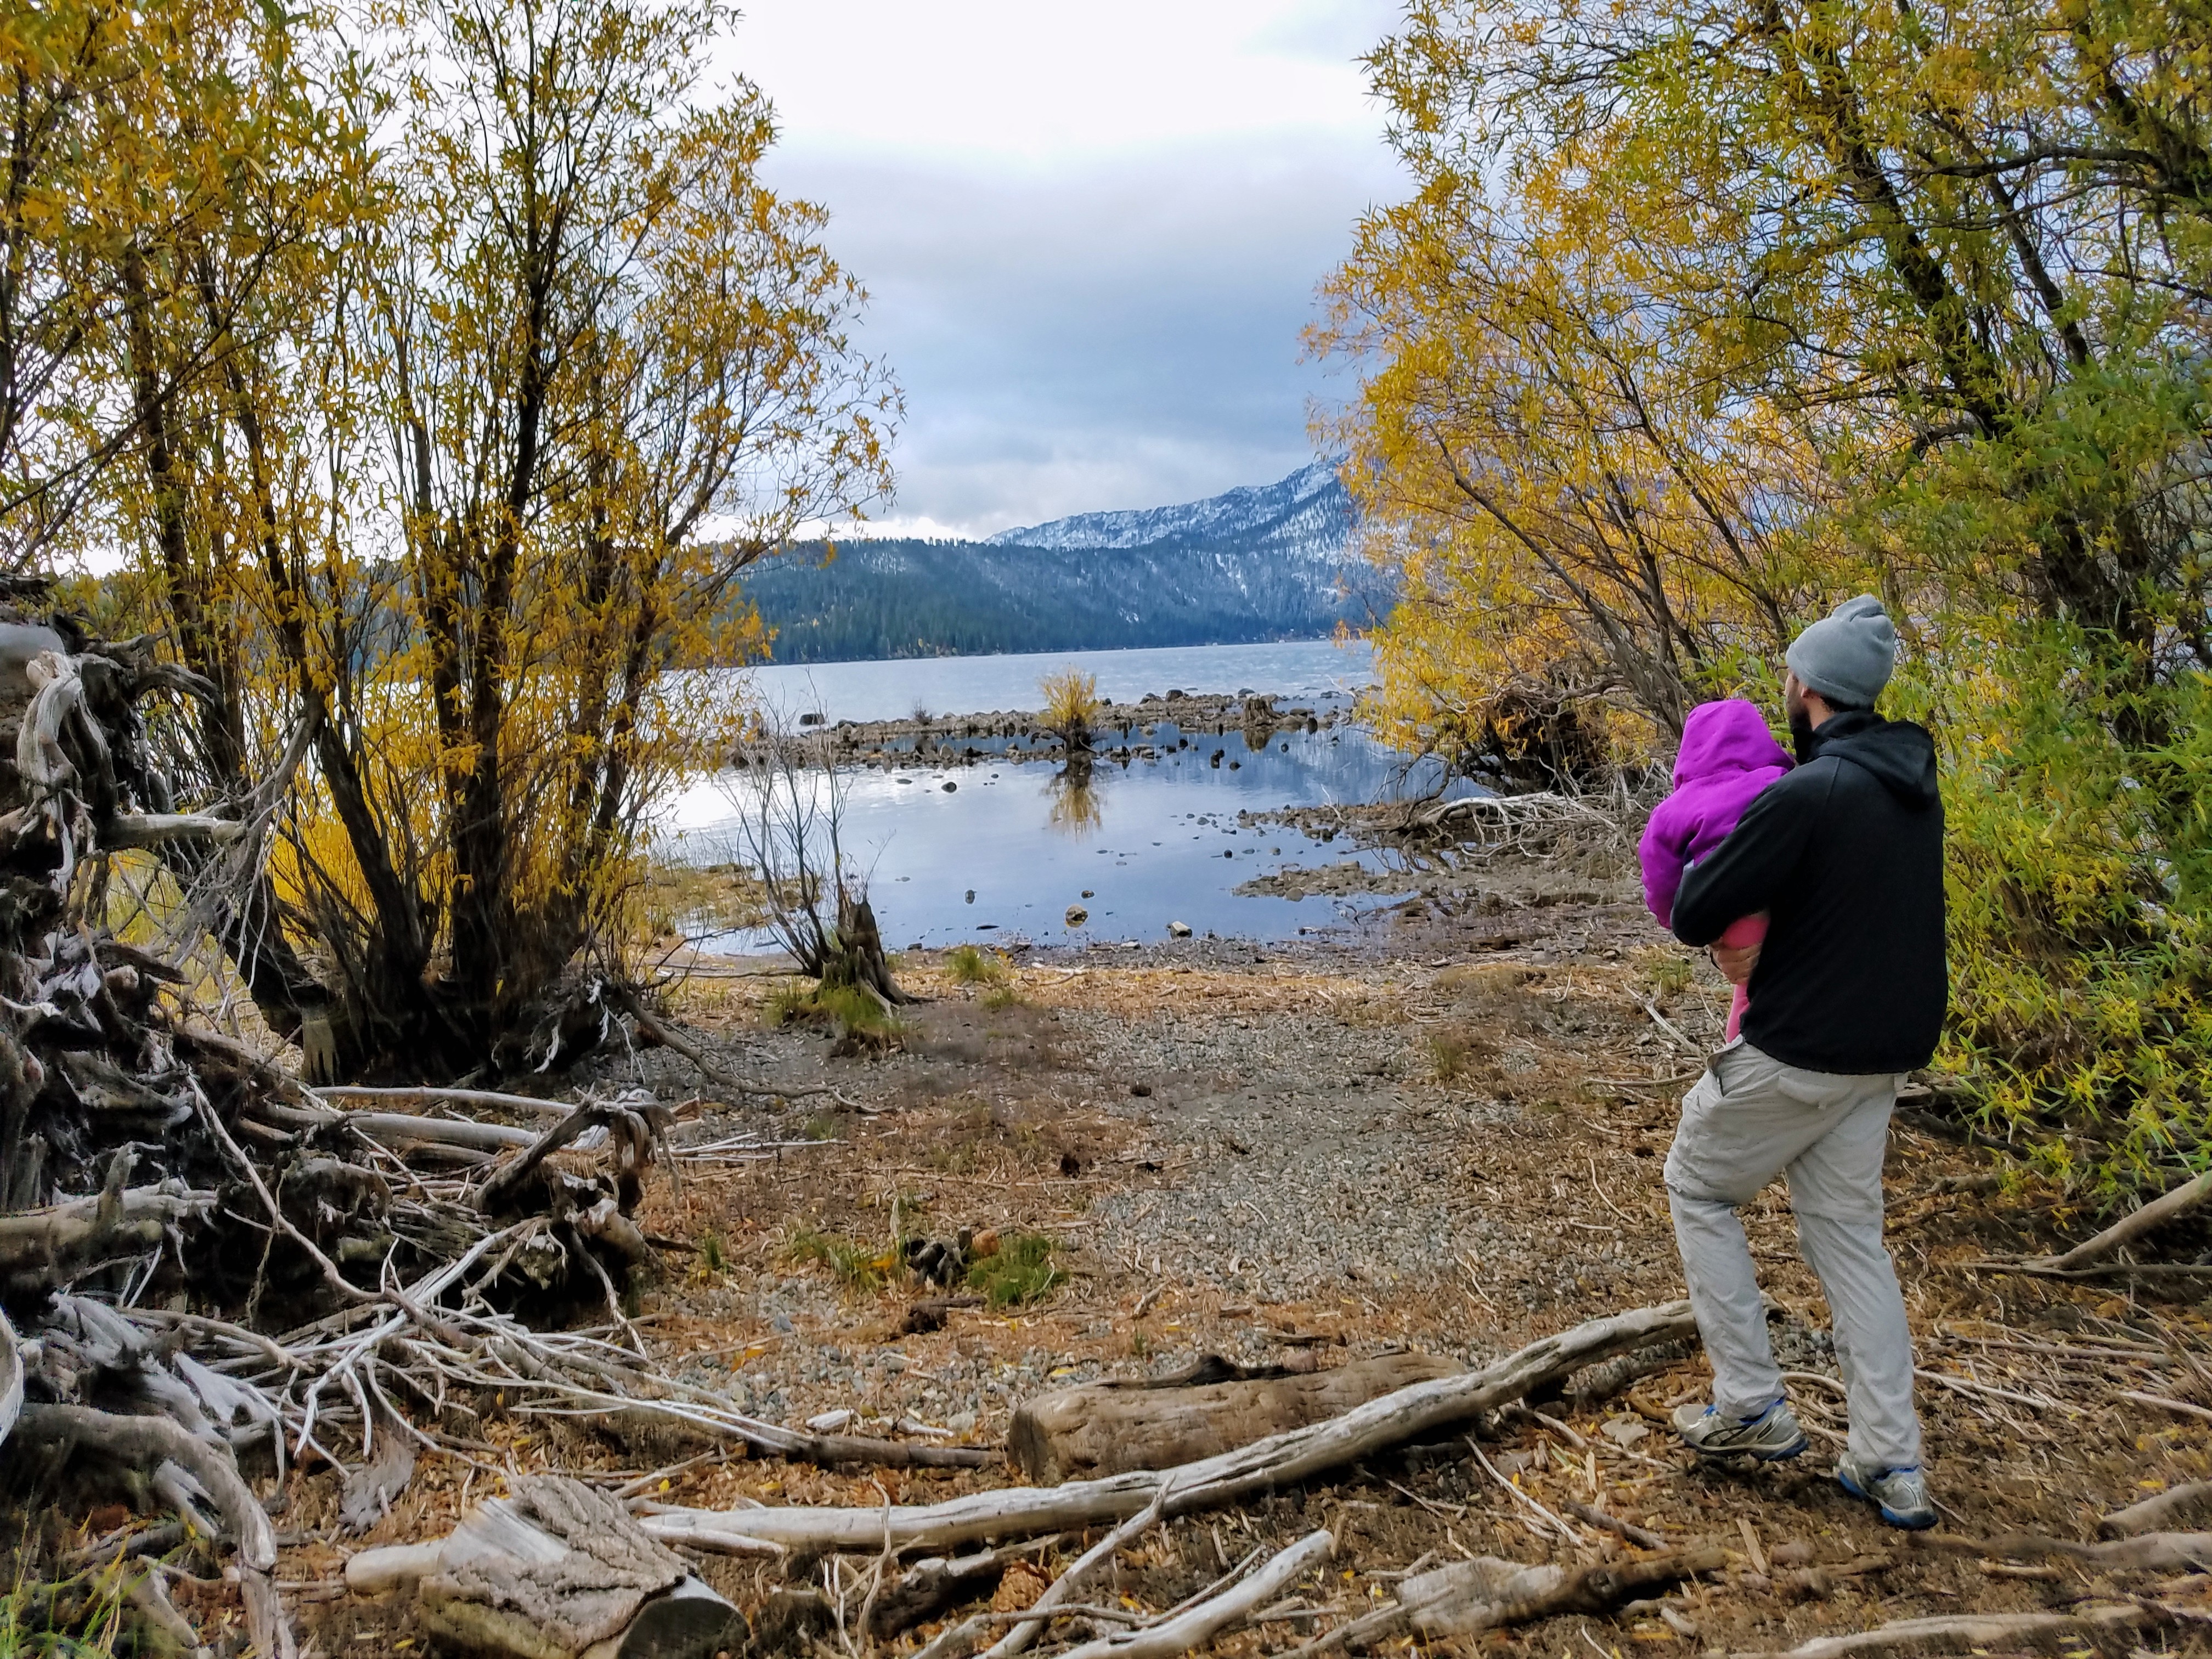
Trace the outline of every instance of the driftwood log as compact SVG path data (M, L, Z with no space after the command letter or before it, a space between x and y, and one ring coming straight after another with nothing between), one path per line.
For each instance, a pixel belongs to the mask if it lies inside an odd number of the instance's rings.
M1024 1479L1039 1485L1196 1462L1283 1431L1319 1423L1413 1384L1459 1374L1464 1368L1451 1360L1418 1353L1398 1353L1358 1361L1333 1370L1194 1387L1087 1385L1042 1395L1022 1405L1013 1415L1007 1439L1007 1461Z
M2125 1538L2167 1529L2173 1522L2212 1519L2212 1481L2195 1481L2183 1484L2100 1518L2099 1534L2105 1538Z
M860 1551L932 1547L1101 1524L1141 1512L1167 1485L1166 1514L1183 1514L1292 1485L1386 1449L1464 1424L1611 1355L1691 1335L1697 1328L1686 1300L1598 1319L1540 1340L1481 1370L1413 1384L1320 1424L1278 1434L1231 1452L1162 1471L1134 1472L1048 1488L1018 1488L974 1494L933 1505L857 1508L769 1507L731 1511L671 1508L647 1515L642 1523L648 1534L667 1542L702 1548L757 1549L763 1542Z
M514 1477L509 1497L484 1502L441 1542L363 1552L347 1563L347 1585L357 1594L412 1590L428 1630L464 1650L529 1659L705 1659L722 1647L737 1611L694 1576L680 1557L646 1536L616 1502L580 1482L554 1475Z

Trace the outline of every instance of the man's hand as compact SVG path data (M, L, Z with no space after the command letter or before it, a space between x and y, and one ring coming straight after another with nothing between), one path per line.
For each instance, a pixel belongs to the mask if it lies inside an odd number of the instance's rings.
M1741 985L1747 983L1759 959L1761 945L1755 943L1740 947L1732 947L1717 944L1710 947L1710 955L1715 964L1731 984Z

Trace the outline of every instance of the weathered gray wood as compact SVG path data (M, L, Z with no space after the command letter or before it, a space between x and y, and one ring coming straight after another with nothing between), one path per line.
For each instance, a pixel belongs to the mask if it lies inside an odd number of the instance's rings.
M2098 1528L2101 1537L2121 1538L2167 1530L2174 1522L2212 1518L2212 1481L2186 1482L2103 1517Z
M437 1550L434 1564L422 1552L373 1552L382 1559L347 1571L349 1588L404 1584L412 1569L422 1622L433 1634L470 1651L528 1659L703 1659L715 1650L735 1612L729 1604L691 1575L682 1558L647 1537L617 1501L578 1481L554 1476L513 1477L510 1497L489 1500L470 1514Z
M644 1528L655 1538L701 1548L756 1547L762 1542L868 1550L948 1545L1097 1525L1142 1511L1164 1481L1173 1486L1164 1512L1181 1515L1230 1502L1249 1492L1278 1489L1465 1422L1611 1355L1694 1334L1696 1322L1686 1300L1608 1316L1543 1339L1480 1370L1413 1384L1322 1423L1291 1430L1214 1457L1161 1471L1138 1471L1049 1488L1018 1488L977 1493L927 1506L830 1508L786 1506L725 1511L673 1508L647 1516Z
M1085 1386L1057 1391L1025 1402L1014 1413L1007 1439L1007 1461L1026 1479L1039 1485L1182 1464L1211 1457L1275 1434L1322 1421L1409 1385L1457 1374L1465 1368L1449 1359L1418 1352L1374 1357L1328 1370L1187 1387Z
M1605 1613L1642 1593L1722 1566L1727 1557L1717 1548L1577 1567L1555 1563L1525 1565L1488 1556L1457 1562L1408 1577L1399 1587L1397 1605L1359 1617L1293 1652L1311 1659L1336 1651L1363 1652L1409 1632L1427 1638L1466 1636L1569 1613Z

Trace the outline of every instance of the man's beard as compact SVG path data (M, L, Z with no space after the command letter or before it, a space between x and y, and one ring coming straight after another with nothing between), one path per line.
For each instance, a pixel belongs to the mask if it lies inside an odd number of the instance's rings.
M1796 760L1802 764L1811 759L1814 727L1808 711L1802 702L1798 702L1786 710Z

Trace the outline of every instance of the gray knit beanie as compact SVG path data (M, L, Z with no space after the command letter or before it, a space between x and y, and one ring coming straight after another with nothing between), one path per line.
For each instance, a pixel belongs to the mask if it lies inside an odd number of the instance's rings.
M1840 604L1830 616L1805 628L1784 653L1786 665L1806 687L1840 707L1871 708L1890 678L1896 660L1897 634L1879 599L1865 594Z

